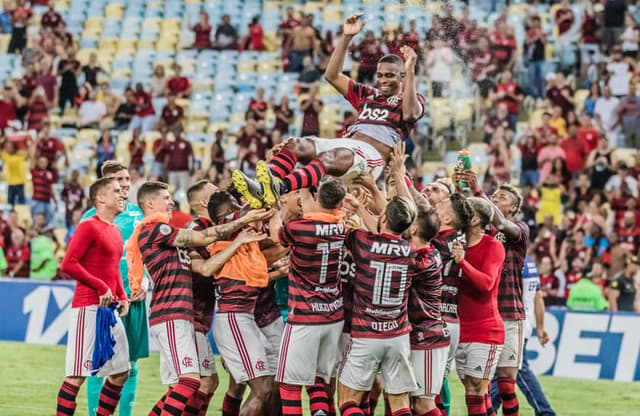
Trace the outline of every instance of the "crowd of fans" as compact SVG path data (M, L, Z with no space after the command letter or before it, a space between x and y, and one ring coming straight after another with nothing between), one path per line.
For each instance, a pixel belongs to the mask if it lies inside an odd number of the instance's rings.
M526 14L516 19L505 9L489 24L471 19L467 7L457 13L447 4L425 33L417 32L415 22L378 33L369 31L351 48L351 60L345 63L345 73L353 70L359 82L374 83L377 59L388 53L400 54L400 47L407 44L418 52L420 73L428 79L430 90L420 92L433 98L451 96L452 66L462 64L481 105L478 134L487 144L487 165L483 172L483 185L488 192L500 183L519 181L525 198L521 214L532 228L530 253L540 269L546 305L565 305L578 309L637 310L640 235L639 181L640 177L640 99L636 94L639 31L636 23L640 10L624 0L584 1L578 9L567 0L551 7L552 31L537 0L528 2ZM71 236L87 204L81 178L86 173L71 169L63 141L51 133L49 114L64 114L67 107L75 108L75 127L101 131L94 150L95 174L100 177L100 164L116 156L118 131L131 131L129 150L133 191L148 177L166 180L176 191L184 190L195 180L207 178L222 188L230 184L230 161L225 158L226 135L235 135L239 146L235 165L252 177L257 163L290 134L298 111L302 116L301 135L319 135L323 103L319 88L325 67L340 33L320 32L311 15L302 15L288 6L278 30L284 71L300 73L295 91L301 95L298 106L285 96L277 102L259 87L246 110L246 122L239 132L217 131L210 152L211 166L198 166L192 145L184 134L185 112L180 102L192 95L192 84L177 63L170 68L156 65L150 85L135 84L120 96L99 79L104 70L93 53L85 66L76 59L76 46L53 2L40 17L40 33L31 39L25 29L32 13L22 0L4 2L4 11L0 16L0 30L12 34L8 53L22 52L23 75L6 81L0 95L0 122L4 179L8 186L8 204L15 207L0 222L3 276L53 278L56 274L56 249L65 245L53 235L56 208L63 206L67 240ZM194 49L266 50L264 35L259 16L252 20L245 39L227 15L214 28L202 9L195 24L187 23L195 35ZM19 223L19 206L29 205L32 225ZM355 115L346 111L342 125L336 126L336 137L343 133ZM421 188L423 174L411 165L415 186ZM154 157L146 170L144 155L149 147ZM595 300L587 302L575 296L588 292ZM163 108L153 108L156 98L167 99ZM275 113L275 123L266 123L267 112ZM517 42L519 32L524 33L524 42ZM62 184L62 192L53 192L57 184ZM594 284L601 290L588 291ZM27 198L25 188L33 190Z

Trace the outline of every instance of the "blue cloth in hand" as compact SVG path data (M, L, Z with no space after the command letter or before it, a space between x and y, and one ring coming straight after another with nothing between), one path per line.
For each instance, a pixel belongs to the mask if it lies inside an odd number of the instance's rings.
M94 348L92 359L91 375L96 375L101 367L113 357L114 353L114 347L116 343L115 339L112 334L111 329L117 322L115 314L118 304L114 303L107 307L98 307L96 319L96 328Z

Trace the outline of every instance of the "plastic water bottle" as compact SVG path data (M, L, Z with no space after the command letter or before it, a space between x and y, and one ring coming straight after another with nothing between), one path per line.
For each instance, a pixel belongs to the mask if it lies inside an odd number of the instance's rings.
M457 168L467 170L472 168L472 164L470 154L468 150L462 149L458 154L457 161L457 165L456 163ZM458 186L463 189L469 188L467 184L463 182L458 182Z

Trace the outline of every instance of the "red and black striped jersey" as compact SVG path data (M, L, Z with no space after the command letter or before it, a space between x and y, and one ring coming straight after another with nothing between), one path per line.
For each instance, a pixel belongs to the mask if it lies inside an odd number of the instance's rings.
M522 272L527 251L529 236L529 227L524 221L515 221L514 223L517 227L519 231L517 238L512 239L507 237L505 233L497 230L495 227L491 227L490 234L503 244L506 254L500 278L498 293L498 306L500 314L503 320L526 320L523 299L522 276Z
M217 278L215 287L216 299L218 307L218 312L226 313L229 312L254 314L257 300L260 288L249 286L243 281L225 278Z
M342 290L344 317L343 333L351 333L351 324L353 312L353 287L351 281L355 278L356 266L350 254L345 252L340 267L340 271Z
M194 327L196 332L208 333L211 328L215 306L215 280L213 276L206 277L192 271L193 289L193 307ZM189 225L188 229L197 230L203 230L214 225L208 218L202 217L194 219ZM208 249L205 245L204 247L192 247L189 252L196 252L202 259L206 260L211 257Z
M385 126L394 130L397 134L392 141L383 143L390 146L408 137L415 125L415 121L409 122L403 120L403 114L402 109L403 97L402 93L388 97L384 96L379 90L370 86L350 80L348 93L345 97L349 102L358 112L358 116L355 122L348 130L353 132L354 126L365 124L369 124ZM425 99L421 94L417 94L419 103L422 108L420 117L423 117L426 108Z
M451 229L439 233L432 242L433 246L437 249L440 255L443 266L442 276L443 280L442 288L441 302L440 306L443 319L447 322L454 323L459 323L457 308L457 295L462 273L459 264L455 263L452 256L451 249L454 242L458 240L464 243L464 237L460 236L456 229Z
M282 246L291 248L289 261L290 265L288 297L288 323L295 324L324 324L336 322L343 320L343 300L341 294L341 284L339 272L345 235L345 228L343 222L333 223L308 218L290 221L280 228L278 236Z
M54 174L50 170L36 168L31 170L33 189L32 199L37 201L46 202L50 202L53 197L53 188L52 186L55 180Z
M138 239L144 265L154 284L150 306L149 322L151 326L170 320L185 320L193 322L193 288L191 270L191 259L186 249L172 246L179 230L166 223L160 222L142 225Z
M353 289L353 315L351 325L351 337L372 338L390 338L409 333L411 329L408 318L407 305L412 271L415 266L416 251L411 244L400 237L383 234L376 234L361 230L351 230L346 233L345 248L350 252L355 264L355 277L352 281Z
M448 330L440 312L442 277L442 262L438 250L432 247L428 247L416 251L416 266L413 273L408 305L409 320L412 327L412 331L410 336L412 349L430 349L444 347L450 344Z
M281 313L277 303L275 288L275 282L271 282L268 286L260 289L256 303L254 314L256 324L260 328L266 327L281 317Z

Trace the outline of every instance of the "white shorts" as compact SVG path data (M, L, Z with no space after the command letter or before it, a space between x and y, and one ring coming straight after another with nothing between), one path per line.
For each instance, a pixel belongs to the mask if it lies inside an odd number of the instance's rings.
M255 321L253 314L228 312L230 313L217 313L214 319L213 332L215 341L226 369L238 384L264 376L270 376L267 354L265 344L266 337L261 332Z
M338 344L342 333L343 321L333 323L321 325L286 324L280 348L280 352L276 382L302 386L314 385L316 377L321 377L328 385L339 360Z
M215 357L207 334L200 332L195 332L196 348L200 370L200 375L204 377L213 376L211 375L217 374L215 362Z
M340 383L351 389L359 391L370 391L376 376L380 371L385 391L390 394L400 394L413 392L418 388L413 371L410 356L411 356L409 334L392 338L352 338L347 353L347 357L340 370L339 375Z
M94 350L96 325L97 305L74 308L71 308L65 365L65 377L91 377L92 358ZM130 368L128 343L125 330L120 318L116 312L116 325L111 329L111 333L115 340L114 353L113 357L100 368L97 375L103 377L128 372Z
M378 179L385 167L385 161L380 154L377 149L368 143L358 140L346 138L330 139L317 138L313 137L316 150L316 155L339 148L345 148L351 150L354 155L354 161L352 167L344 175L354 174L371 173L374 179Z
M460 336L460 324L447 322L447 327L449 331L450 339L450 344L448 348L448 356L445 371L444 377L446 378L450 372L453 366L454 360L456 357L456 352L458 348Z
M285 326L283 319L280 317L267 326L260 328L260 330L266 341L265 346L269 375L275 375L277 371L278 362L280 346Z
M456 353L456 367L458 375L461 380L467 376L479 379L487 380L491 380L495 373L497 367L498 357L502 349L502 345L494 345L479 343L460 343Z
M150 327L150 333L155 339L160 351L160 377L163 384L174 384L178 382L179 377L185 374L199 374L200 370L196 345L196 340L194 327L192 323L186 320L170 320Z
M412 397L428 398L433 400L437 394L440 394L444 378L444 375L448 357L449 347L440 347L442 348L418 350L411 350L411 359L413 366L414 373L419 389L411 393Z
M525 333L525 321L523 320L518 321L512 320L504 320L505 336L505 341L504 346L498 360L497 368L520 368L522 364Z

